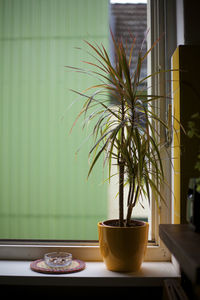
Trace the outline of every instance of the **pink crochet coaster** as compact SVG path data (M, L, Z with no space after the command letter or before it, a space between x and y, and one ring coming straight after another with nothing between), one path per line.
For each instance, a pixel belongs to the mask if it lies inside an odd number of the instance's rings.
M84 269L85 269L85 262L82 261L77 259L73 259L71 264L69 266L63 267L50 267L45 263L44 259L38 259L38 260L31 262L30 267L33 271L42 273L51 274L64 274L69 273L78 272Z

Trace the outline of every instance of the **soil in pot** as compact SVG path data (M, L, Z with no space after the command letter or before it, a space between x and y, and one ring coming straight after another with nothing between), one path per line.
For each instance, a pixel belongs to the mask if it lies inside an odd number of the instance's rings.
M119 224L119 220L114 219L112 220L107 220L102 222L103 225L108 226L120 227ZM144 222L136 220L131 220L129 225L128 227L143 226L144 226ZM125 220L124 223L125 225Z

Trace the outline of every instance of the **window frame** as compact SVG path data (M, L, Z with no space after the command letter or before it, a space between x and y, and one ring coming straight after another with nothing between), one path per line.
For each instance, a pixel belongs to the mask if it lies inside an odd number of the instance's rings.
M44 240L0 240L0 259L32 260L43 256L45 253L53 251L66 251L72 253L73 256L86 261L101 261L102 259L100 253L98 241L76 241ZM158 213L158 209L153 200L152 204L152 215L154 216L152 222L152 235L153 239L149 242L144 261L171 261L171 255L159 237L159 224L164 223L172 223L173 213L171 207L172 198L170 193L163 187L161 187L162 192L167 198L167 206L162 203L160 210L160 214ZM148 28L152 28L151 29L148 35L148 45L150 45L164 32L166 32L167 22L167 14L169 2L171 3L174 1L154 0L147 0L147 20ZM166 36L164 37L150 54L151 58L148 63L148 67L152 74L160 69L165 69L166 63L167 43ZM163 93L166 89L166 78L155 77L149 85L153 86L152 92ZM165 165L167 176L167 181L171 182L171 168L169 163ZM165 116L166 109L166 105L162 104L160 107L160 113ZM168 31L168 36L172 36ZM170 28L172 33L172 27L168 27ZM161 76L165 76L163 73Z

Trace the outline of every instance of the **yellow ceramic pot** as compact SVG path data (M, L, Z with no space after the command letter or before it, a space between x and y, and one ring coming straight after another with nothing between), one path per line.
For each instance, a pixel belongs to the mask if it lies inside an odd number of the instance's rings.
M127 272L134 272L139 270L143 261L148 241L148 230L149 226L148 223L143 222L135 221L136 226L126 227L121 227L109 225L114 220L109 220L107 221L98 223L98 227L100 250L101 254L106 265L108 269L112 271Z

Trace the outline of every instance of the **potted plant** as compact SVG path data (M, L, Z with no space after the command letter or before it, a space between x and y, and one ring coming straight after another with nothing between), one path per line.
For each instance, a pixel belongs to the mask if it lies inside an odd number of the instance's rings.
M89 157L92 158L88 174L89 176L101 156L104 155L104 162L108 167L108 181L113 175L118 176L119 184L119 189L118 193L119 201L119 218L116 220L107 220L98 223L99 240L100 250L106 265L109 270L118 271L135 271L139 269L143 260L144 255L148 240L148 223L132 220L132 212L141 198L145 196L150 202L151 192L158 196L157 199L163 199L159 189L159 185L164 179L164 173L160 153L161 145L158 132L154 129L153 123L158 123L166 129L167 125L161 120L154 110L155 100L159 101L165 97L153 95L148 95L147 90L140 90L140 86L153 74L141 79L140 76L142 65L147 56L158 41L142 56L142 47L137 56L137 66L132 74L130 67L134 52L135 41L134 37L131 49L128 55L127 50L121 41L116 41L111 32L114 48L115 63L111 64L111 58L103 45L92 44L87 41L85 42L92 52L90 61L85 62L89 68L85 70L79 68L69 67L76 71L99 78L98 84L89 87L83 92L73 91L77 94L85 99L82 109L79 114L72 127L76 124L77 119L84 114L84 126L93 119L93 126L92 135L94 139L94 143L89 153ZM125 186L129 187L127 199L125 199L124 192ZM113 167L117 165L118 171L116 175L112 173ZM127 211L125 217L124 204L125 200L127 204Z

